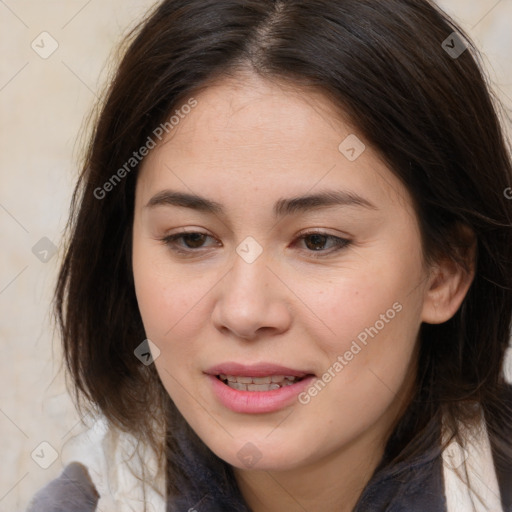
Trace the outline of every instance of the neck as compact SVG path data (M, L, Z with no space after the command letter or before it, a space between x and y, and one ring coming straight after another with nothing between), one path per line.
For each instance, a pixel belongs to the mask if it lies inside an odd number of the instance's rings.
M234 473L240 490L252 512L281 512L285 510L291 512L351 512L365 486L370 479L383 454L383 450L372 447L370 457L361 457L359 448L355 445L345 449L343 453L334 453L310 465L285 471L242 470L235 468Z

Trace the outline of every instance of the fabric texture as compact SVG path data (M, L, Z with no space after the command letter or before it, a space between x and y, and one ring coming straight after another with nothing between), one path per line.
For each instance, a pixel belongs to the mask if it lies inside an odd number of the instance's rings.
M86 468L77 462L73 462L67 466L59 477L51 482L35 495L28 507L26 512L94 512L97 508L99 496L90 478Z
M486 425L482 414L479 428L473 431L465 431L462 436L469 441L464 449L454 441L448 445L443 454L444 462L444 477L448 511L469 510L476 512L503 512L500 491ZM474 493L469 492L469 488L473 489ZM464 467L464 472L459 470Z
M227 483L229 479L220 469L220 460L201 443L191 443L188 431L178 429L176 435L181 463L178 487L182 492L178 498L165 501L165 481L157 478L155 461L148 449L136 450L137 443L127 435L112 432L100 418L90 430L76 437L68 447L63 458L70 461L61 476L36 494L27 512L56 512L72 510L78 512L100 511L105 512L180 512L188 511L207 512L250 512L237 487ZM512 512L512 508L503 508L500 499L500 491L484 420L482 415L480 427L466 434L469 441L466 451L452 442L442 454L439 446L413 460L399 464L390 472L378 471L385 462L385 457L364 490L353 512ZM153 485L142 484L133 474L146 469L146 480ZM469 480L478 492L478 496L470 492L465 484ZM459 471L466 466L467 472Z
M156 457L149 447L132 436L108 427L106 420L101 417L94 422L90 429L74 437L64 446L61 457L65 465L75 461L81 462L88 469L90 477L100 497L97 506L101 512L161 512L165 511L165 478L163 474L158 474ZM139 481L139 474L144 482Z

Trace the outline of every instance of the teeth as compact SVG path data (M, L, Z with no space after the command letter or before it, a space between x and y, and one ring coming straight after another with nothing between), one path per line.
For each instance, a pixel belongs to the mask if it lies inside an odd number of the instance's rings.
M286 380L291 381L295 381L300 378L293 376L283 376L277 375L262 377L233 376L232 375L220 374L219 376L221 380L227 380L231 382L236 382L246 384L254 383L255 384L268 384L272 382L280 383Z
M252 382L255 384L270 384L272 381L272 377L268 376L269 377L252 378Z
M299 380L299 378L294 376L281 376L277 375L262 377L232 376L230 375L220 374L219 378L231 388L242 391L266 391L275 390L285 386L288 386L293 384Z
M228 386L234 389L245 391L247 390L247 385L241 383L235 382L228 382Z

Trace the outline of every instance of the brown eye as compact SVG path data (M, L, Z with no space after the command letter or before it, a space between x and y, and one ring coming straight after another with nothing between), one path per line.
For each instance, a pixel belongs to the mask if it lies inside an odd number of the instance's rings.
M201 247L204 242L207 235L205 235L201 233L191 233L183 235L181 237L185 243L185 247L193 249Z
M183 232L167 236L161 239L164 244L168 246L174 251L180 253L190 253L199 252L198 249L206 248L205 243L207 239L212 237L204 233L190 231L192 232Z
M325 233L307 233L298 238L303 241L309 253L310 252L319 254L313 254L314 257L326 256L330 254L338 251L350 245L350 240ZM331 242L329 247L325 247L329 242Z
M326 243L329 238L327 235L317 234L313 234L311 235L307 235L304 237L305 243L308 249L316 251L323 249Z

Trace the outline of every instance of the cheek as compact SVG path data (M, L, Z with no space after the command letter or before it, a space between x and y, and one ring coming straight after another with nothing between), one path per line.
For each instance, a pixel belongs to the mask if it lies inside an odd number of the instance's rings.
M184 390L188 378L196 369L194 364L197 353L197 347L194 340L200 340L201 319L205 316L200 298L205 296L206 283L199 277L189 278L181 272L172 271L169 266L162 263L161 258L154 256L154 248L145 248L143 244L135 243L133 253L133 268L137 300L146 335L158 348L161 354L155 359L155 365L163 385L172 399L183 408L187 406L187 394Z
M322 418L334 425L341 436L331 438L328 432L321 429L327 438L326 445L333 444L332 449L341 441L347 441L377 422L408 389L411 382L417 334L420 322L420 295L410 293L410 287L397 275L393 280L395 285L391 287L390 278L372 282L368 275L368 281L358 280L358 287L350 287L328 294L324 293L328 324L336 334L317 338L318 346L324 354L324 369L316 382L300 398L304 408L304 417Z
M205 297L205 292L209 289L204 279L197 278L188 280L182 276L161 274L149 265L138 269L135 279L136 293L140 311L148 337L153 337L164 345L168 345L174 339L188 336L200 327L200 319L204 317L203 306L200 300Z
M354 340L359 340L364 344L365 340L392 337L397 341L401 339L411 340L410 334L418 325L421 312L421 287L416 287L421 278L419 265L410 262L409 266L404 261L386 265L376 265L359 269L332 283L316 294L317 299L312 304L312 309L319 312L329 329L329 335L324 338L328 352L342 353L349 349Z
M413 369L414 355L419 327L421 323L421 310L423 298L422 275L421 258L412 251L396 252L380 258L379 263L358 268L319 294L317 306L330 329L334 332L320 338L322 351L326 355L324 372L319 378L327 385L319 384L320 393L311 389L312 396L305 396L303 401L315 400L318 414L332 415L334 421L344 423L347 411L358 410L363 423L383 414L408 379L408 372ZM340 404L339 408L332 409L332 403Z
M211 320L211 311L212 307L211 294L221 275L202 271L195 265L171 263L169 256L164 248L156 247L153 241L135 240L133 250L133 270L138 304L147 337L158 347L160 354L155 360L155 365L163 385L180 411L188 416L197 403L190 399L192 384L201 373L198 367L198 361L208 344L208 337L212 332L208 325ZM200 390L195 389L194 396L201 396Z
M132 261L136 295L140 312L147 337L155 343L163 353L166 350L170 340L183 333L186 327L187 332L196 322L192 321L200 308L195 307L204 293L203 289L205 284L201 278L196 275L187 277L186 273L170 266L165 254L165 248L155 247L154 242L137 238L137 230L134 230L134 237Z

